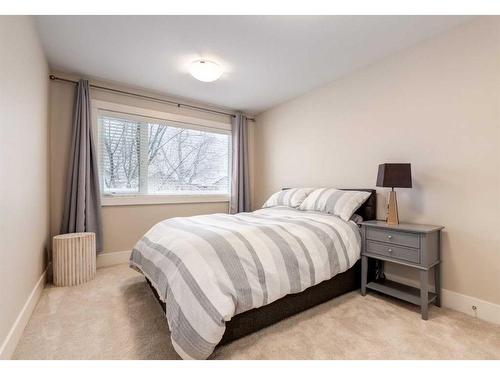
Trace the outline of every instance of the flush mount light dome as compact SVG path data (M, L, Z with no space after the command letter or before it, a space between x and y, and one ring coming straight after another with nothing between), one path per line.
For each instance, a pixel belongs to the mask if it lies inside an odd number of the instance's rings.
M214 62L209 60L202 59L193 62L190 67L190 72L193 77L201 81L206 82L212 82L218 79L222 75L223 71L222 67L218 64Z

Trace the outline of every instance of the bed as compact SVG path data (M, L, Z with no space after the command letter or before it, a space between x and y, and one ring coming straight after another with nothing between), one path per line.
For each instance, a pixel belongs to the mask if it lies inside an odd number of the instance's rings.
M173 346L183 359L203 359L209 357L217 345L223 345L311 307L358 288L360 284L360 232L356 224L325 213L303 211L281 206L234 215L219 214L169 219L155 225L138 243L133 250L130 262L131 267L143 273L166 313ZM356 212L366 220L375 219L376 195L373 189L344 189L369 191L371 196Z

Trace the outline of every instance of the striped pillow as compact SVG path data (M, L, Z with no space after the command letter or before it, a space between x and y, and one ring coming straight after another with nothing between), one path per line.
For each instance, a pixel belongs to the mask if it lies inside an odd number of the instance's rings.
M304 200L315 188L292 188L280 191L279 191L271 195L268 200L264 203L263 208L283 205L288 206L294 208L298 208Z
M324 212L339 216L344 220L348 221L358 208L367 200L370 195L370 192L356 191L345 191L332 188L321 188L315 190L309 194L299 207L300 210L311 210Z

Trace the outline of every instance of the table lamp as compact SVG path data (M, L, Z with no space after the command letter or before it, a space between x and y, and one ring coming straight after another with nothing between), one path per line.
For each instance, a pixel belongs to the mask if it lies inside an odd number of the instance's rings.
M393 188L412 188L411 167L411 163L387 163L383 164L379 164L376 187L390 187L391 189L389 196L388 210L387 223L393 225L399 224L399 220L398 213L396 193Z

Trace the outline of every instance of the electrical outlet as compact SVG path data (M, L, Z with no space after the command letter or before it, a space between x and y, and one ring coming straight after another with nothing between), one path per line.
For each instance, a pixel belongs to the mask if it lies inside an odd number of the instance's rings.
M476 305L472 305L471 308L473 312L473 315L477 318L478 311L478 307Z

